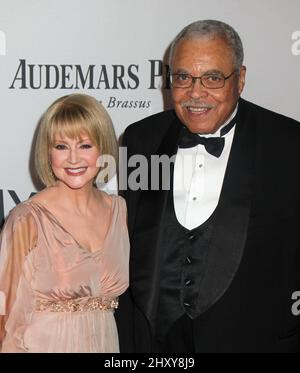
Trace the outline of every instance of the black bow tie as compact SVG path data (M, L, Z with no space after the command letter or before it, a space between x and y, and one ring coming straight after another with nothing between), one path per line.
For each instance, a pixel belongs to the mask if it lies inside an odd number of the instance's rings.
M206 151L216 157L220 157L223 150L225 144L225 140L223 136L231 130L235 123L236 119L235 116L226 126L221 129L221 137L202 137L195 133L190 132L187 127L183 127L181 133L178 146L181 148L188 148L193 147L199 144L204 145Z

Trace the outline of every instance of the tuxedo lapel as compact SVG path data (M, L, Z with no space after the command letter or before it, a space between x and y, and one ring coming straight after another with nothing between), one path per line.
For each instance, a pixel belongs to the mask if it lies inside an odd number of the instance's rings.
M206 271L200 289L198 301L198 307L200 314L204 312L216 302L223 295L230 285L237 271L238 271L246 241L251 206L253 177L254 173L255 141L255 123L251 123L246 114L246 104L241 100L239 104L236 127L231 150L226 170L218 206L216 212L216 218L213 232L206 263Z

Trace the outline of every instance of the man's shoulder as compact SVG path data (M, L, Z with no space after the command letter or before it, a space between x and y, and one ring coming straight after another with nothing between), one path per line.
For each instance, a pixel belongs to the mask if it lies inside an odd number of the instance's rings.
M294 131L300 131L300 123L294 119L279 113L258 105L249 101L242 99L241 98L240 103L247 113L248 118L250 116L262 122L267 125L268 124L271 126L280 126L278 127L284 126L285 129L291 128L296 130Z
M126 128L125 133L130 135L135 134L135 135L142 134L145 136L153 134L163 134L169 127L176 118L176 114L175 114L174 110L167 110L169 111L164 111L151 115L131 124Z

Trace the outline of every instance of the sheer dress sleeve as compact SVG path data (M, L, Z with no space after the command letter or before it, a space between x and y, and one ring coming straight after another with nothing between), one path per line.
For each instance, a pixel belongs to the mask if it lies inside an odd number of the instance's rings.
M26 302L28 302L26 291L26 276L24 276L24 264L28 255L35 246L37 241L37 227L33 216L30 211L24 204L20 204L11 211L6 221L0 236L0 348L2 345L2 352L12 350L17 351L23 348L17 344L18 329L21 330L26 317ZM15 301L18 297L19 304ZM24 302L20 302L23 298ZM23 292L23 294L18 293Z

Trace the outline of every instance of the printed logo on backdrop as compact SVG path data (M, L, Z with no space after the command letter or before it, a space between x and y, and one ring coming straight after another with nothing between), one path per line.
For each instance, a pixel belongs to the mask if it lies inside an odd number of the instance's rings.
M127 99L128 91L135 91L142 87L150 90L161 89L169 89L169 81L167 77L169 69L161 60L150 60L146 61L146 65L148 73L143 73L143 78L139 75L140 66L137 64L110 64L88 65L86 66L78 64L48 64L34 63L26 59L19 59L9 85L9 89L20 90L58 90L62 89L79 90L87 89L92 90L111 91L115 92L126 91L126 100L119 98L115 95L111 95L104 104L107 108L128 109L149 109L152 101L146 98L134 99Z
M299 56L300 54L300 31L294 31L292 34L292 40L296 40L295 41L292 45L291 49L294 56Z
M5 56L6 54L6 36L5 32L0 30L0 56Z

